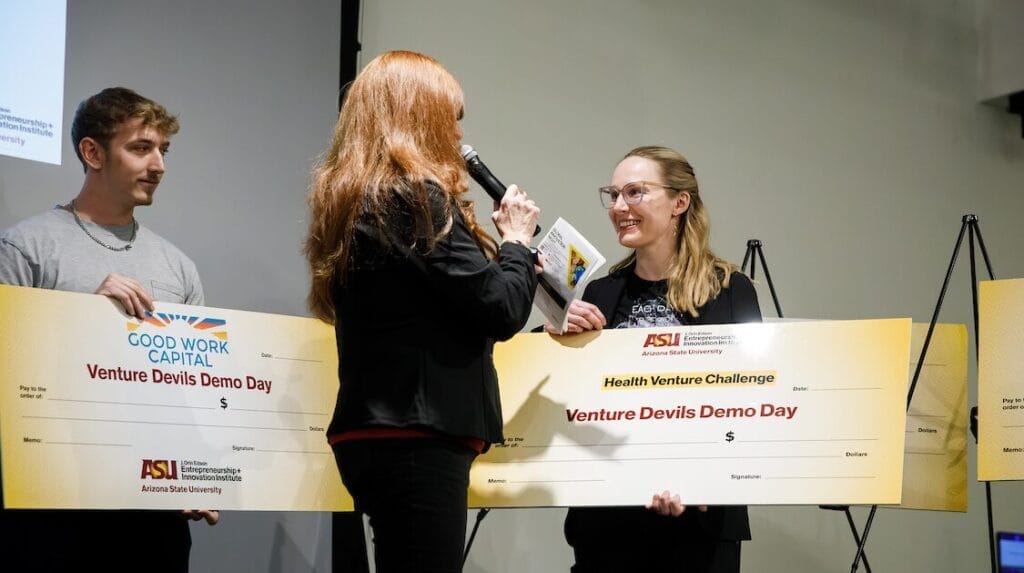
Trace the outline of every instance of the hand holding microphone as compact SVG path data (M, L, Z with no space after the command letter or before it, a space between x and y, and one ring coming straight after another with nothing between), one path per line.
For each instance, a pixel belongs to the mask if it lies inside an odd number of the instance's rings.
M535 224L540 213L533 201L526 198L526 194L514 185L508 188L495 177L481 160L471 145L461 145L461 153L467 164L468 171L471 176L499 206L491 217L503 238L509 240L518 240L507 235L514 230L519 231L518 227L510 225L513 210L517 221L512 225L518 225L523 214L518 203L528 203L534 212L532 216L533 230L529 232L529 227L526 228L524 245L529 245L530 236L536 236L540 231L540 227ZM505 209L504 203L506 199L516 203L515 209Z
M532 200L528 199L527 195L515 185L511 185L504 194L497 209L491 216L492 220L505 241L513 241L529 247L534 230L538 228L536 223L539 216L540 210Z

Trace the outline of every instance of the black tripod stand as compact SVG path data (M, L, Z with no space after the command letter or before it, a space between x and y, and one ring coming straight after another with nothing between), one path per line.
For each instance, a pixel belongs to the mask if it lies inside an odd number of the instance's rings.
M762 244L760 240L756 239L751 239L747 241L747 247L740 270L748 275L751 280L755 279L757 261L760 260L778 317L782 318L783 314L776 291L769 272L762 249ZM750 262L750 272L746 273L746 269L748 261Z
M479 527L482 521L491 510L488 508L480 508L476 516L475 523L470 536L465 546L463 560L463 565L464 567L474 541Z
M975 246L975 237L983 257L990 280L995 278L980 230L977 216L973 214L963 215L962 222L953 253L923 345L908 392L907 409L909 408L930 343L958 256L965 232L968 231L974 329L974 346L976 359L978 352L978 300ZM988 523L990 557L992 573L997 571L990 482L985 482ZM851 570L856 572L877 506L872 506L865 529L863 538L860 542ZM972 421L971 426L976 438L976 424ZM977 409L972 407L972 417Z
M747 243L747 248L740 270L746 273L747 263L750 262L750 271L748 275L751 279L755 278L757 261L760 260L778 317L783 319L783 314L779 300L771 278L762 248L762 242L757 239L749 239ZM838 505L823 505L819 508L844 512L856 544L861 547L861 538L848 506ZM872 573L866 555L863 557L867 573Z

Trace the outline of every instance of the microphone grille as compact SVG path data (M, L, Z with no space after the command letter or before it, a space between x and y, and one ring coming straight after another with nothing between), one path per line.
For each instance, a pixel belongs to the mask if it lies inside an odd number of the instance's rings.
M461 155L467 161L477 156L477 152L475 151L473 147L467 144L463 144L460 148Z

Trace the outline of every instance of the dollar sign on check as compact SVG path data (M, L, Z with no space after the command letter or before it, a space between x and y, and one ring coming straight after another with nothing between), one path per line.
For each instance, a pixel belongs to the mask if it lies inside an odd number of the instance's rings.
M220 404L222 409L226 409L228 404L227 403L226 398L222 397L220 400Z
M725 435L726 436L725 438L727 442L732 442L735 438L734 439L734 434L732 431L728 431Z

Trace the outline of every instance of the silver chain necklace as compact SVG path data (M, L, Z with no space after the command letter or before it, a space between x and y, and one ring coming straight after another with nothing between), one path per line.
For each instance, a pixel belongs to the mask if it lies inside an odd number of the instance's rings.
M75 221L85 234L95 242L109 250L116 252L122 252L130 250L136 238L138 230L138 221L133 218L132 225L133 223L132 235L128 240L127 244L121 247L115 247L107 244L92 234L83 223L75 208L74 198L69 204L70 211L72 212Z

